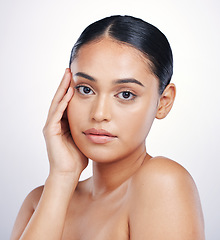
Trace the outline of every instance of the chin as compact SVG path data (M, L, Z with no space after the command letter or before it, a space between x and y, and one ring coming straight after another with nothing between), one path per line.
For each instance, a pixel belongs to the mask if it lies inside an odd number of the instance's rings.
M113 154L113 151L109 153L109 151L105 152L107 151L93 151L95 152L85 151L87 152L83 152L85 156L92 160L93 162L100 163L111 163L116 161L120 158L118 154Z

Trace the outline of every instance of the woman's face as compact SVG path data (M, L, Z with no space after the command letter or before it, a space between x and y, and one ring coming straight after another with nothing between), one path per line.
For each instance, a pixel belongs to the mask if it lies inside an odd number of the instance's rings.
M117 42L107 38L105 38L99 41L90 43L81 47L76 58L71 65L71 69L73 78L72 85L75 89L75 93L69 104L67 111L70 128L73 139L80 150L89 158L98 162L106 162L115 161L127 157L139 149L143 149L145 143L145 139L149 131L156 114L159 99L158 88L158 79L152 74L148 65L148 60L144 58L140 52L132 47Z

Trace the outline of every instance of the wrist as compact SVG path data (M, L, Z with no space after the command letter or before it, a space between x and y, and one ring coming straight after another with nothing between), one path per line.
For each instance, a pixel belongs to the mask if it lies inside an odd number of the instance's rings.
M75 190L79 180L79 178L78 176L74 177L69 175L63 175L52 173L50 173L47 178L44 187L44 191L42 192L48 196L53 196L53 199L59 202L59 200L65 205L64 203L68 204L71 198L73 193Z
M62 170L55 168L57 167L52 167L50 166L49 176L47 177L56 178L66 181L65 180L67 181L72 180L73 180L80 177L80 176L82 172L83 171L79 168L75 167L72 169L75 169L70 171L68 170Z
M80 175L79 173L59 173L52 171L54 172L50 172L47 178L45 183L45 187L50 189L54 189L55 191L62 192L62 194L69 196L73 193L78 183Z
M80 171L72 172L64 172L50 171L46 181L46 182L50 181L49 182L59 183L72 184L77 183L80 177L81 173Z

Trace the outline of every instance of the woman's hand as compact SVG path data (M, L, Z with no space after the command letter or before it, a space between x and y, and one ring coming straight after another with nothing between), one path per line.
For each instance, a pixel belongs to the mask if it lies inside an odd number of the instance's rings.
M66 69L64 76L52 101L45 126L43 130L46 142L49 160L50 162L50 173L43 188L37 189L30 193L24 202L20 210L15 223L12 234L11 239L33 240L37 239L46 240L61 240L65 223L67 210L73 194L76 188L81 173L88 163L88 159L84 156L76 146L71 136L67 119L65 112L69 102L74 95L74 91L70 84L72 76L70 69ZM36 203L37 208L33 207Z
M62 174L75 174L76 172L81 173L85 169L88 164L88 160L77 147L74 142L71 135L67 118L66 110L69 103L74 94L74 89L70 85L72 77L71 70L67 68L64 75L62 80L52 101L49 111L47 120L43 130L44 135L47 147L47 149L50 165L50 173Z

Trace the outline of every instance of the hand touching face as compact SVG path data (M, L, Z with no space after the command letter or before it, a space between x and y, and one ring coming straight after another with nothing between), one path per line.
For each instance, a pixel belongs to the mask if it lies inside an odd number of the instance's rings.
M120 158L126 157L137 149L145 145L145 139L149 131L157 112L160 101L160 97L158 92L158 80L151 72L149 66L149 62L138 50L124 44L120 44L110 39L105 39L85 45L80 49L76 58L71 65L71 69L73 78L72 85L75 89L75 93L69 104L67 111L71 133L76 144L81 151L88 157L95 161L114 161Z

